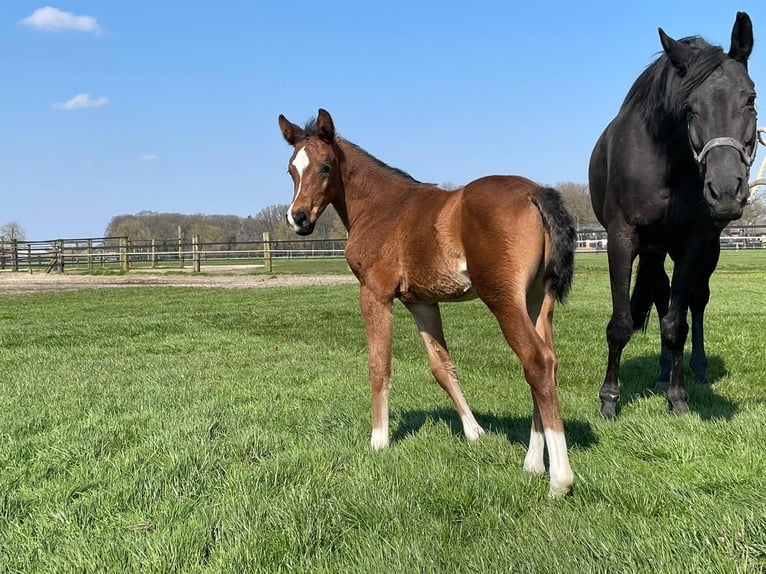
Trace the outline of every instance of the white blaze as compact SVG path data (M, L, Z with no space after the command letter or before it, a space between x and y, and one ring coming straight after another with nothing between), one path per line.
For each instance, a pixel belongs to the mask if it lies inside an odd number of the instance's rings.
M304 173L310 162L308 155L304 148L302 148L295 156L292 163L296 170L298 175L298 187L294 198L287 211L287 219L289 224L295 229L297 226L292 216L293 206L298 198L301 190L302 180L303 173Z

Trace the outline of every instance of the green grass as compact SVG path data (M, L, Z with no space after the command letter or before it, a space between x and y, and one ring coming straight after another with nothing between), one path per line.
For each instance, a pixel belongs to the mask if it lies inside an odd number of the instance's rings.
M549 501L547 478L530 477L521 470L530 425L531 401L517 361L502 340L494 320L479 302L444 305L445 328L467 399L488 433L477 444L467 444L449 399L431 377L415 327L401 304L395 306L394 380L391 396L391 449L376 453L369 449L370 411L365 342L355 287L233 290L156 287L0 296L0 359L3 397L0 412L0 572L763 572L766 568L766 459L763 453L766 392L763 381L766 280L766 253L724 253L714 279L706 326L712 393L690 387L690 414L679 418L668 414L664 397L651 393L657 370L658 328L655 316L646 334L636 334L623 356L621 412L616 423L599 419L598 393L606 360L604 329L610 308L605 255L578 255L575 282L568 304L557 309L555 330L559 359L559 392L576 483L572 497Z

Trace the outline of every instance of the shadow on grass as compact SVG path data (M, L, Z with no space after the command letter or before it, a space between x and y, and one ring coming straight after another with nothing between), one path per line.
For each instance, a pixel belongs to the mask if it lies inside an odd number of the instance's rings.
M454 436L464 436L462 423L455 410L446 408L439 408L431 410L419 410L404 412L398 420L399 423L392 436L392 440L397 442L417 433L427 421L438 421L446 423ZM522 444L527 448L529 441L531 422L531 417L505 417L478 412L474 412L476 419L486 432L491 433L504 434L510 442ZM595 444L597 440L590 423L578 420L564 419L564 426L568 447L586 448Z
M718 356L708 356L708 378L711 385L700 385L695 382L694 376L688 366L688 353L685 359L684 377L690 411L698 414L702 420L714 420L721 419L730 420L739 410L736 404L728 399L717 394L712 385L726 376L728 372L722 359ZM659 363L659 354L654 354L630 359L622 362L620 369L620 383L621 395L618 407L618 411L643 397L648 397L661 393L655 392L655 381L660 372Z

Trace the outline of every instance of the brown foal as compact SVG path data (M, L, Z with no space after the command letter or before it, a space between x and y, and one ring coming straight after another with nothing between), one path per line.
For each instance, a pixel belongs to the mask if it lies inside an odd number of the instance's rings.
M550 466L550 495L562 496L569 492L573 482L556 389L557 356L554 349L552 323L555 300L562 300L572 284L575 227L557 192L517 176L487 176L452 192L418 182L405 173L384 164L355 145L337 136L330 113L320 109L317 118L301 128L280 115L279 124L285 140L295 148L287 166L294 183L294 197L285 218L298 235L309 235L328 203L333 205L349 233L345 256L360 285L360 305L369 346L369 376L372 398L372 447L379 450L389 445L388 393L391 376L394 298L398 298L412 314L424 343L433 375L452 400L461 419L466 437L472 442L484 433L461 392L456 369L447 350L438 303L480 298L495 316L506 340L521 361L534 403L529 448L523 466L528 472L545 473L543 450L547 443Z

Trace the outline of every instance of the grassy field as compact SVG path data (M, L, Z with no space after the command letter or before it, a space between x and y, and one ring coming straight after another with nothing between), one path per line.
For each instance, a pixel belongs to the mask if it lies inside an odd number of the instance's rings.
M0 412L0 572L555 572L766 572L766 388L763 375L766 321L766 252L724 253L714 280L706 327L712 392L690 387L690 414L676 418L667 412L665 398L651 393L657 370L659 339L656 316L646 334L636 334L623 356L621 412L616 423L600 420L598 394L606 359L604 330L610 307L605 255L578 255L574 288L567 305L557 308L555 329L560 362L559 392L576 483L573 495L559 502L547 499L548 479L525 475L521 468L530 426L531 400L518 364L486 309L478 301L443 306L444 325L467 399L488 435L468 445L449 399L431 377L415 327L403 307L397 303L391 414L392 448L381 453L369 450L370 412L365 340L354 287L237 290L154 287L0 296L0 360L3 397Z

